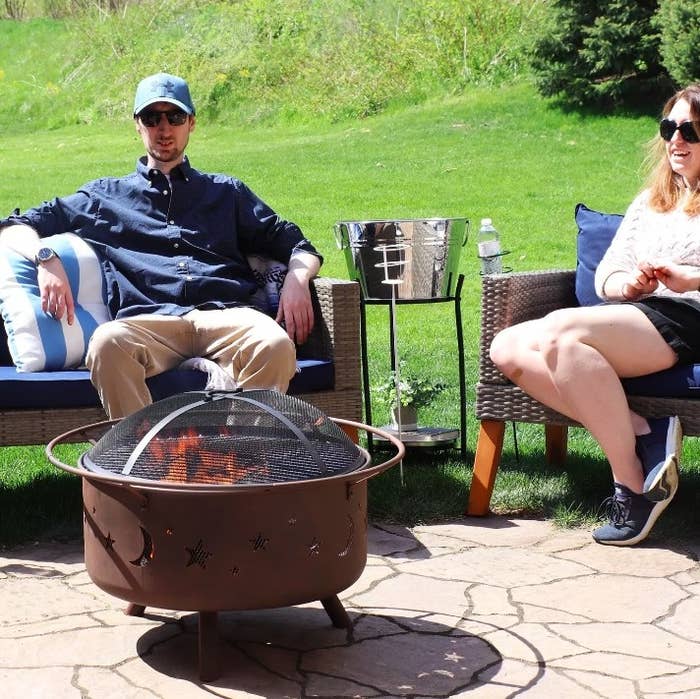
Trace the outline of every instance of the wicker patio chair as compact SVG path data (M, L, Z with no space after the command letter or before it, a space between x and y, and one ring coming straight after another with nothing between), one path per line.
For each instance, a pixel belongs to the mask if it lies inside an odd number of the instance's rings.
M299 358L331 359L334 363L334 384L332 389L297 394L298 397L313 404L320 410L331 416L358 422L362 420L362 388L360 362L360 292L358 282L320 277L311 282L312 297L316 312L316 322L311 337L298 351ZM43 409L0 408L0 446L43 444L60 434L83 425L108 419L99 405L86 407L58 408L48 403Z
M575 270L553 270L485 276L482 282L481 317L481 329L478 382L476 388L476 415L480 422L471 486L467 510L467 515L485 515L489 512L490 501L501 456L506 422L520 422L542 424L545 430L545 455L547 462L563 464L566 458L568 426L578 424L539 403L510 382L489 359L489 350L493 337L503 328L525 321L541 317L554 310L578 305L575 293ZM651 418L677 414L681 420L684 436L700 436L700 398L686 397L679 398L632 395L627 391L631 409Z

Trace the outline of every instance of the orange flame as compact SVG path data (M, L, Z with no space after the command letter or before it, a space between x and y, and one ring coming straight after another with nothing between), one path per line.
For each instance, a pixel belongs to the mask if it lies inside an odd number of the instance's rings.
M167 469L161 480L172 482L214 484L234 484L253 474L263 476L269 474L269 468L265 465L253 466L239 465L234 451L230 449L225 451L205 448L210 437L199 434L193 426L173 437L154 437L143 454L157 462L166 464Z

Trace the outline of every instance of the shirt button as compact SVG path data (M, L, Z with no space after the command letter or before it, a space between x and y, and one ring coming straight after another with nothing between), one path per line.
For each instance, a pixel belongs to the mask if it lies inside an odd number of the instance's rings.
M169 191L167 190L163 190L162 194L164 195L168 195L169 193Z
M178 244L177 242L173 244L173 247L177 249L178 247L179 249L179 242Z
M193 281L193 277L190 275L189 274L186 278L187 281Z
M174 220L170 220L169 223L170 225L174 225L175 223L175 221Z

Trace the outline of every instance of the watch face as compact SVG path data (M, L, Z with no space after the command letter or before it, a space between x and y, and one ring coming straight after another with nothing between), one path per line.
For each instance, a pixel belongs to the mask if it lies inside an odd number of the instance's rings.
M40 248L37 253L36 258L37 262L45 262L51 259L56 256L55 251L48 247Z

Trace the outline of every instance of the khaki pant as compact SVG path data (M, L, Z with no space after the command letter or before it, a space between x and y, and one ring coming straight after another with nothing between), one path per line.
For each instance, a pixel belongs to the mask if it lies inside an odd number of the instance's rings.
M123 417L151 403L152 399L145 382L147 378L176 367L188 358L201 357L214 361L228 373L245 389L275 389L285 393L296 369L296 356L294 344L275 320L251 308L232 308L220 310L194 310L181 317L145 314L126 319L110 321L97 327L89 343L86 363L105 410L111 419Z

